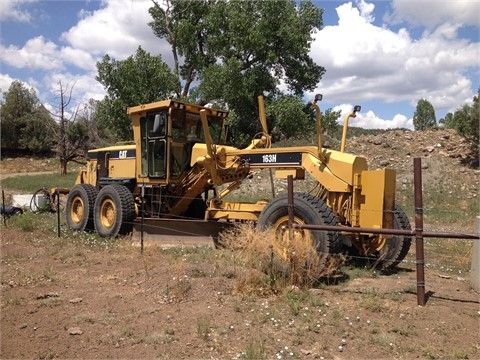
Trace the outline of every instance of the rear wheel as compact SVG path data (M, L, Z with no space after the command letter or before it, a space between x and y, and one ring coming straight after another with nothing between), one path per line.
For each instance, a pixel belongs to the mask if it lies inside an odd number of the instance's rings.
M135 217L135 206L132 193L126 187L121 185L114 184L112 185L108 185L101 189L97 197L95 204L94 218L95 222L95 227L99 235L103 237L114 237L126 234L132 231L133 225L133 221Z
M289 260L292 254L289 253L289 246L285 246L290 240L288 225L288 200L286 195L275 199L266 206L260 215L257 226L261 229L273 228L280 246L275 249L276 254L285 261ZM326 225L337 226L337 220L332 211L324 201L309 194L301 193L294 193L293 221L297 224ZM311 247L321 254L327 254L338 253L341 249L341 238L338 232L332 231L308 230L292 229L292 236L294 243L302 242L307 247Z
M405 235L395 235L388 239L385 244L380 250L379 253L380 265L383 270L387 270L395 267L405 258L409 251L411 244L411 236ZM399 206L395 205L394 212L394 229L411 230L411 227L408 218L404 212Z
M89 184L78 184L72 188L68 195L66 206L66 221L69 228L78 231L94 231L94 222L93 215L95 200L97 195L97 191L95 187Z

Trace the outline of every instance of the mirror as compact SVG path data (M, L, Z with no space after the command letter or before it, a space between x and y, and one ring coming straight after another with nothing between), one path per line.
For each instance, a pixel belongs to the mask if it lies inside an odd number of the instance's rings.
M321 101L323 97L323 95L321 94L316 94L315 97L315 101Z
M355 114L356 112L360 112L361 110L361 106L360 105L356 105L355 104L354 109Z

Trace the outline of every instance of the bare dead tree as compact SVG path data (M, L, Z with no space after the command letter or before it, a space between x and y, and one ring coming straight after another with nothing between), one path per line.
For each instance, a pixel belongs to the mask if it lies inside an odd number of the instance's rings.
M67 168L68 162L74 160L79 156L83 155L82 148L83 143L85 140L85 136L81 134L80 128L77 129L74 127L78 112L78 106L74 111L70 112L68 110L72 99L72 95L75 83L72 84L68 83L64 86L60 80L58 83L58 89L56 90L58 103L57 111L49 111L50 115L55 118L59 126L57 129L53 129L55 136L55 143L54 150L60 162L61 170L61 174L63 175L67 174Z

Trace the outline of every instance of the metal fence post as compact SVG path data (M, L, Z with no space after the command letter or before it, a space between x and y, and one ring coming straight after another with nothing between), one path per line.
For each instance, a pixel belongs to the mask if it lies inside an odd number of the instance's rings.
M422 187L421 158L414 158L414 179L415 211L415 226L416 248L416 262L417 284L417 304L421 306L425 306L425 287L424 264L424 252L423 229L423 204Z
M475 241L474 239L473 244L472 250L471 271L470 277L472 287L476 292L480 292L480 241ZM475 230L477 234L480 233L480 216L477 216L476 219Z

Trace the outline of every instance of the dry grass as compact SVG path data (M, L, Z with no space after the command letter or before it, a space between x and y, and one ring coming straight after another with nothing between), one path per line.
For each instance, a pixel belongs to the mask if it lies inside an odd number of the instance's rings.
M243 293L255 293L261 295L278 292L292 286L307 289L319 284L321 280L335 275L344 261L344 257L340 255L322 254L317 253L310 243L299 241L290 241L276 235L273 230L260 231L251 224L239 224L239 225L221 234L220 245L235 252L235 265L236 291Z

